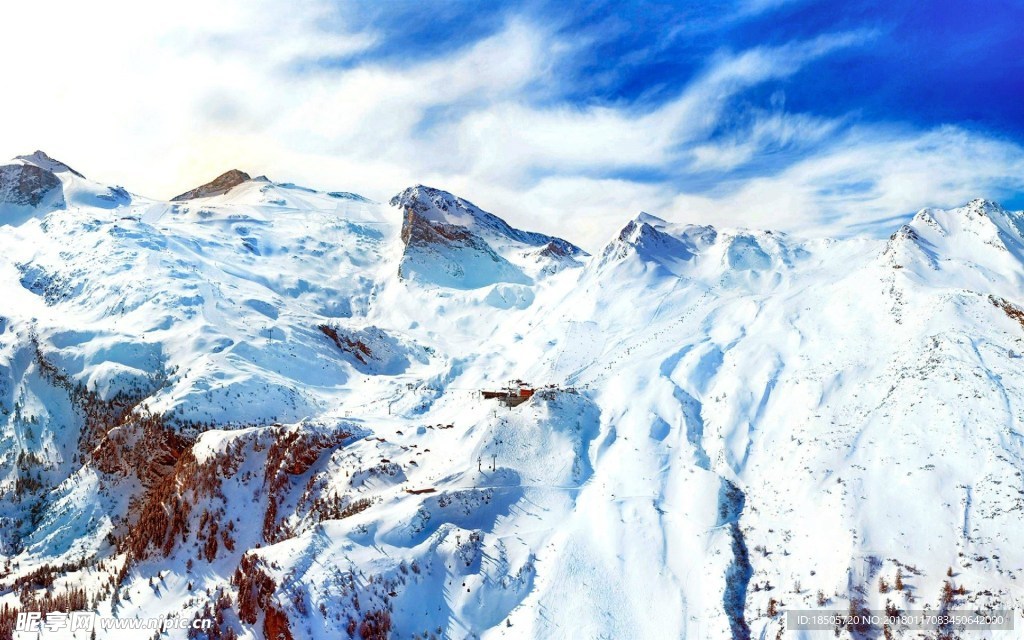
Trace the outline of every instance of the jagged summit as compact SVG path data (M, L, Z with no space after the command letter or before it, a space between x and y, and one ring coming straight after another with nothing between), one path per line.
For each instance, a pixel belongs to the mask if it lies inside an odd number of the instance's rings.
M622 228L615 238L610 241L601 252L602 262L620 259L632 254L636 254L647 260L689 260L704 247L714 242L719 233L713 226L673 224L657 216L641 211Z
M392 198L390 204L401 209L403 217L401 239L405 246L399 269L401 278L423 281L454 288L473 289L500 283L531 284L534 278L552 274L566 267L581 266L574 258L585 254L582 249L563 239L516 229L497 216L481 209L472 203L440 189L417 185L403 191Z
M933 242L938 242L940 238L962 237L979 239L985 243L1004 246L1024 243L1024 212L1007 210L995 201L979 198L959 207L947 210L928 208L920 210L908 224L924 237Z
M975 198L958 209L977 212L983 214L994 211L1009 211L997 201L979 197L980 198Z
M943 209L931 207L919 210L914 216L910 224L921 223L930 226L937 226L941 217L945 221L959 221L962 225L963 221L979 221L987 218L994 221L1009 218L1017 218L1023 216L1024 212L1016 211L1011 211L1005 208L998 202L983 198L976 198L963 205L950 209Z
M932 273L939 271L941 264L975 265L997 262L1005 262L998 269L1008 272L1019 272L1024 258L1024 212L1007 210L995 201L977 198L962 206L950 209L923 208L889 237L881 256L887 265L897 269L908 268L915 272ZM978 271L972 266L968 271Z
M247 173L237 169L231 169L209 182L177 196L171 199L171 201L182 201L219 195L226 193L235 187L252 179ZM265 175L260 177L267 182Z
M56 173L65 172L69 172L81 178L85 176L64 163L53 158L41 150L37 150L31 154L17 156L16 159L43 169Z
M427 221L465 227L500 241L507 240L531 246L538 247L554 242L559 245L563 251L573 256L587 255L582 249L563 239L539 233L520 230L513 227L501 218L480 208L471 202L443 190L419 184L408 188L393 197L390 201L391 206L400 208L405 216L410 212Z
M637 214L637 216L631 221L640 224L647 224L655 228L668 226L669 222L664 219L655 215L642 211Z

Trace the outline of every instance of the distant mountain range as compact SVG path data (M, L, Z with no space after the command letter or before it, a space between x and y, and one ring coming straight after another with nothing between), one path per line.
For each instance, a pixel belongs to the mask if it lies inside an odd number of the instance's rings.
M422 184L405 189L384 205L350 192L322 192L233 170L168 202L93 181L40 151L0 167L0 638L33 636L13 632L17 612L85 608L122 619L171 615L215 619L209 631L170 630L171 638L289 640L351 638L782 638L785 609L1024 609L1024 214L981 199L950 210L924 209L886 239L801 238L779 232L678 224L641 212L592 256L567 240L518 229L461 197ZM147 638L130 629L98 631L99 638ZM881 627L842 636L884 637ZM1016 639L1017 630L985 636Z

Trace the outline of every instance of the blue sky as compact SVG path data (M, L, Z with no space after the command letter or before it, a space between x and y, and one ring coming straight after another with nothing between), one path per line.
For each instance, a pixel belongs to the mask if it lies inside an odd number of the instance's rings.
M565 235L595 249L641 208L677 221L776 228L807 235L887 234L904 217L923 206L952 206L979 195L1024 208L1024 3L1005 0L906 2L747 0L728 2L418 2L185 0L170 7L140 7L122 0L100 0L86 9L68 1L58 12L27 6L0 27L0 47L6 56L32 49L35 64L13 79L33 100L5 101L0 113L13 126L1 144L8 156L41 147L89 174L149 195L170 196L231 166L321 188L355 190L381 200L411 183L422 182L455 191L519 224Z
M373 47L344 64L368 60L440 57L481 37L499 32L508 20L516 17L554 26L558 36L587 45L562 69L565 85L560 97L577 104L630 102L642 107L669 99L704 69L710 59L723 50L740 51L761 46L779 46L829 33L861 31L874 35L860 44L815 61L788 78L751 91L744 97L754 104L768 105L774 91L784 91L789 107L837 117L852 112L865 119L896 119L925 126L957 122L993 129L1015 137L1024 136L1024 33L1024 3L1010 0L891 2L855 0L836 2L766 0L762 2L597 2L567 10L565 2L488 3L489 10L481 11L481 2L390 2L381 10L371 2L339 7L346 20L365 29L378 30L384 37Z

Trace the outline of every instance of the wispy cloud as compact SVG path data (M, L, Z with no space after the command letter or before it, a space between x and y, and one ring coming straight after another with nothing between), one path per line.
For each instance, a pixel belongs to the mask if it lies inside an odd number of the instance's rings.
M9 156L41 146L100 179L121 182L142 193L167 197L232 166L318 187L357 190L381 200L411 182L426 182L457 191L525 226L562 234L595 249L639 208L684 221L843 233L864 231L864 224L918 208L1020 189L1024 152L1017 143L958 126L920 126L868 120L855 113L815 113L787 108L786 84L831 55L874 46L879 32L863 27L746 45L721 41L667 90L580 98L601 83L588 75L602 39L623 31L604 20L570 34L562 21L507 8L486 32L452 31L427 47L420 29L415 38L345 19L359 9L324 0L251 4L242 0L192 1L153 5L115 0L62 4L57 11L30 3L14 4L0 27L0 51L8 62L6 85L16 89L0 105L1 120L8 124L0 151ZM638 66L655 48L660 65L678 43L695 34L682 19L643 47L622 53ZM734 7L729 21L778 8L782 2L759 0ZM714 21L698 14L700 38ZM760 91L771 99L751 99Z
M678 194L667 208L677 217L737 226L780 228L806 234L817 233L844 235L858 232L885 233L892 231L892 219L926 206L952 206L980 196L1001 197L1024 191L1024 150L1019 145L947 125L925 132L880 126L859 126L850 129L783 170L753 177L726 181L705 194Z
M738 15L745 16L764 12L776 9L787 4L792 4L800 0L742 0L739 4Z

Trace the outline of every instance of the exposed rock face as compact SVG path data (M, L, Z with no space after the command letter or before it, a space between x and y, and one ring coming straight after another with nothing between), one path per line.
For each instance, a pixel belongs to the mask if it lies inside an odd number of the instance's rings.
M405 249L399 267L399 276L408 279L417 279L451 287L472 289L500 282L528 284L530 280L518 267L496 252L492 246L479 235L467 227L428 219L409 206L405 208L401 236Z
M465 227L441 222L432 222L410 207L405 210L401 235L402 240L406 246L419 246L432 244L474 248L483 251L490 250L485 242Z
M587 255L582 249L563 239L538 233L516 229L497 216L481 209L471 202L442 190L422 185L417 185L406 189L392 198L390 204L401 208L406 214L410 211L433 223L445 223L472 228L483 236L492 236L531 246L540 247L553 243L564 253L571 256Z
M431 282L448 287L470 289L501 283L530 284L533 278L556 272L566 266L580 266L574 257L587 255L582 249L560 238L516 229L497 216L481 209L472 203L445 191L416 184L391 198L390 204L402 210L403 220L401 236L405 249L399 268L400 277Z
M0 166L0 204L9 204L35 207L62 188L61 182L52 171L29 164L12 164Z
M219 176L210 182L175 197L170 200L175 201L183 201L198 198L210 197L226 193L236 186L250 180L250 176L246 173L237 169L233 169Z
M551 258L562 258L571 257L571 253L567 251L563 244L552 241L547 244L540 252L540 255Z

